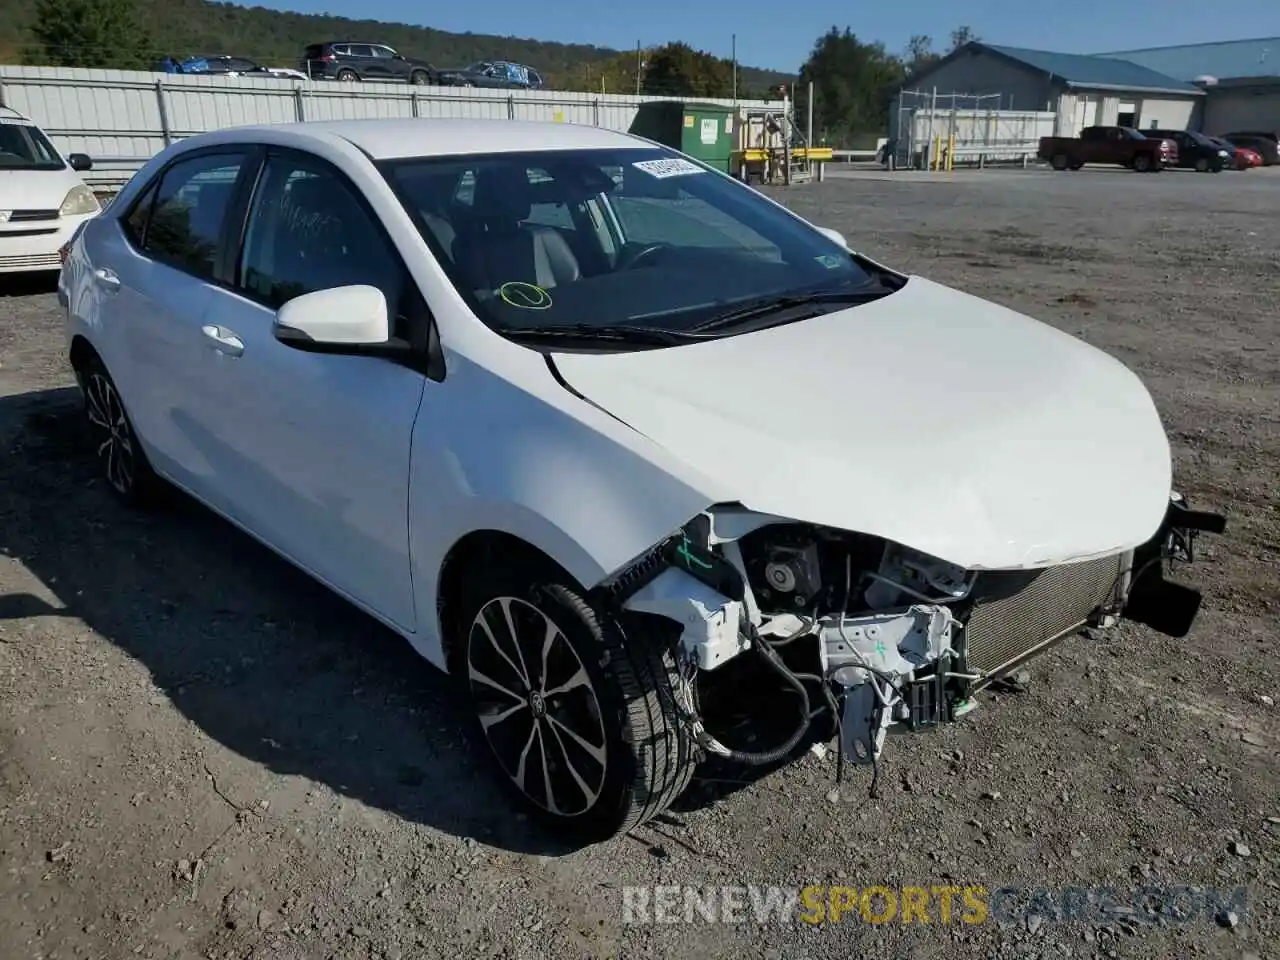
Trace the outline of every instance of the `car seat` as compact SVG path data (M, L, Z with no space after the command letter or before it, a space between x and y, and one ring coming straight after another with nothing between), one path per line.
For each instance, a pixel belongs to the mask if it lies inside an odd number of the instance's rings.
M493 291L507 282L518 281L550 288L577 280L581 275L580 264L564 237L553 227L525 223L531 212L532 191L525 168L505 165L480 170L476 176L472 206L465 224L454 223L457 235L453 243L454 262L473 291Z

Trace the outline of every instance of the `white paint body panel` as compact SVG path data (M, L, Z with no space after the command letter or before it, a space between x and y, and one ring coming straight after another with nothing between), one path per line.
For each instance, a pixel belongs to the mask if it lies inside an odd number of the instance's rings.
M690 465L721 479L749 509L886 537L969 569L1034 567L1116 553L1146 541L1157 529L1166 509L1171 477L1169 446L1152 400L1136 376L1116 360L1071 336L1012 311L916 277L900 292L877 302L776 328L696 345L622 355L558 355L555 361L570 384Z
M877 303L768 331L707 344L622 355L559 356L559 369L592 403L558 383L542 354L507 341L484 326L454 289L390 189L362 152L454 152L467 136L487 150L637 145L624 134L560 124L368 121L230 130L184 141L151 161L112 206L122 212L160 164L192 148L241 140L295 147L327 159L345 172L385 226L436 320L448 375L440 383L390 361L299 352L274 340L272 311L222 288L202 283L132 252L110 212L85 228L62 275L69 338L86 337L110 369L147 452L159 471L273 549L405 636L432 662L445 666L436 611L441 568L450 548L475 531L503 531L539 547L585 586L596 583L713 504L741 500L753 509L886 536L966 566L1007 567L1048 563L1122 550L1151 536L1162 518L1169 487L1169 449L1148 394L1125 367L1073 338L1012 312L919 279ZM92 273L107 264L133 292L107 292ZM203 332L209 326L239 339L244 351L230 355Z
M61 246L69 240L79 225L96 214L61 216L55 220L10 222L7 215L16 210L58 210L70 190L84 183L78 173L68 166L61 170L38 170L0 169L0 274L56 270L60 267L58 252ZM22 121L6 117L6 122L35 126Z

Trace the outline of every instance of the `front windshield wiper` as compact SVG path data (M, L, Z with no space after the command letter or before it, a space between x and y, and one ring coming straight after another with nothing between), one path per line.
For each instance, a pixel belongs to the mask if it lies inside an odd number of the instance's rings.
M717 315L691 328L695 333L720 330L796 307L825 304L841 304L854 305L871 301L892 293L893 289L878 283L874 283L847 290L827 291L764 297Z
M698 333L667 328L638 325L608 325L571 324L565 325L512 328L503 328L500 332L511 339L543 341L548 340L609 341L663 346L708 339Z

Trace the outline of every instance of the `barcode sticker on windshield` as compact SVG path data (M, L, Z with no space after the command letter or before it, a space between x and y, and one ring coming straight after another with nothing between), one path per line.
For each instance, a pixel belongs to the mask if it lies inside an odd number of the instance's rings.
M666 178L670 177L706 173L704 169L689 161L677 158L635 162L634 167L656 178Z

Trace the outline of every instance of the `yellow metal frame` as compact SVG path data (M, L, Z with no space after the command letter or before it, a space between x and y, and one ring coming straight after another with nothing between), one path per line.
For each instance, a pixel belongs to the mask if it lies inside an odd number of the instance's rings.
M806 159L817 162L831 161L833 157L833 150L829 147L798 148L791 150L792 158L798 160ZM742 159L747 162L763 162L767 160L775 153L782 153L781 148L772 149L766 148L749 148L744 150L738 151Z

